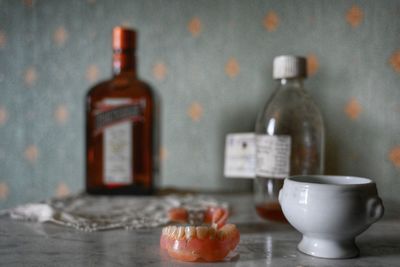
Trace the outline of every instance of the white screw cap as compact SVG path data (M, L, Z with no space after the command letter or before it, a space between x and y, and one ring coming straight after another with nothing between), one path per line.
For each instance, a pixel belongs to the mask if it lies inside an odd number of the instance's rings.
M273 77L274 79L297 78L303 78L307 77L306 60L306 58L298 56L288 55L282 55L274 58L273 65Z

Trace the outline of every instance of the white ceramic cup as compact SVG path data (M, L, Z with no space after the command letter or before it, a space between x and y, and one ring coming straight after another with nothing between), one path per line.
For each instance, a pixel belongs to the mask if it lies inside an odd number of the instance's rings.
M304 235L297 248L302 252L313 256L325 258L349 258L358 256L359 251L355 243L355 237L367 229L370 225L378 220L383 216L384 208L381 200L377 194L376 184L368 178L345 176L309 175L302 176L293 176L285 179L283 187L279 194L279 201L281 205L283 213L291 225Z

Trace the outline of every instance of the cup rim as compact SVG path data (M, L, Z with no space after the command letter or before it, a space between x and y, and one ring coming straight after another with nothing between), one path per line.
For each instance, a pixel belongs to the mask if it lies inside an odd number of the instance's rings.
M348 188L348 189L352 188L367 187L375 185L375 182L368 178L355 176L333 175L296 175L294 176L290 176L284 179L294 183L305 186L310 186L324 188Z

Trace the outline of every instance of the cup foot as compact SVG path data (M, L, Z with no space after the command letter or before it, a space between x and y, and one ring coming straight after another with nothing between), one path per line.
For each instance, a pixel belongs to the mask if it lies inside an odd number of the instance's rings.
M339 240L323 239L314 237L310 237L303 235L302 239L298 246L299 250L304 253L315 257L326 258L351 258L359 256L359 250L355 244L354 239L344 240Z

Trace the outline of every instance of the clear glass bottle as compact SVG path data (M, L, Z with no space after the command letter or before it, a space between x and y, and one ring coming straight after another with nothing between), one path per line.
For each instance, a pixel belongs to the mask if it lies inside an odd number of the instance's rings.
M258 116L255 129L256 135L256 178L254 184L254 193L256 209L259 216L265 219L276 221L285 221L278 200L278 193L282 187L284 178L290 175L322 174L324 166L324 130L323 121L320 111L303 86L303 81L306 76L306 59L302 57L290 56L279 56L274 59L273 68L273 77L278 83L277 88Z

